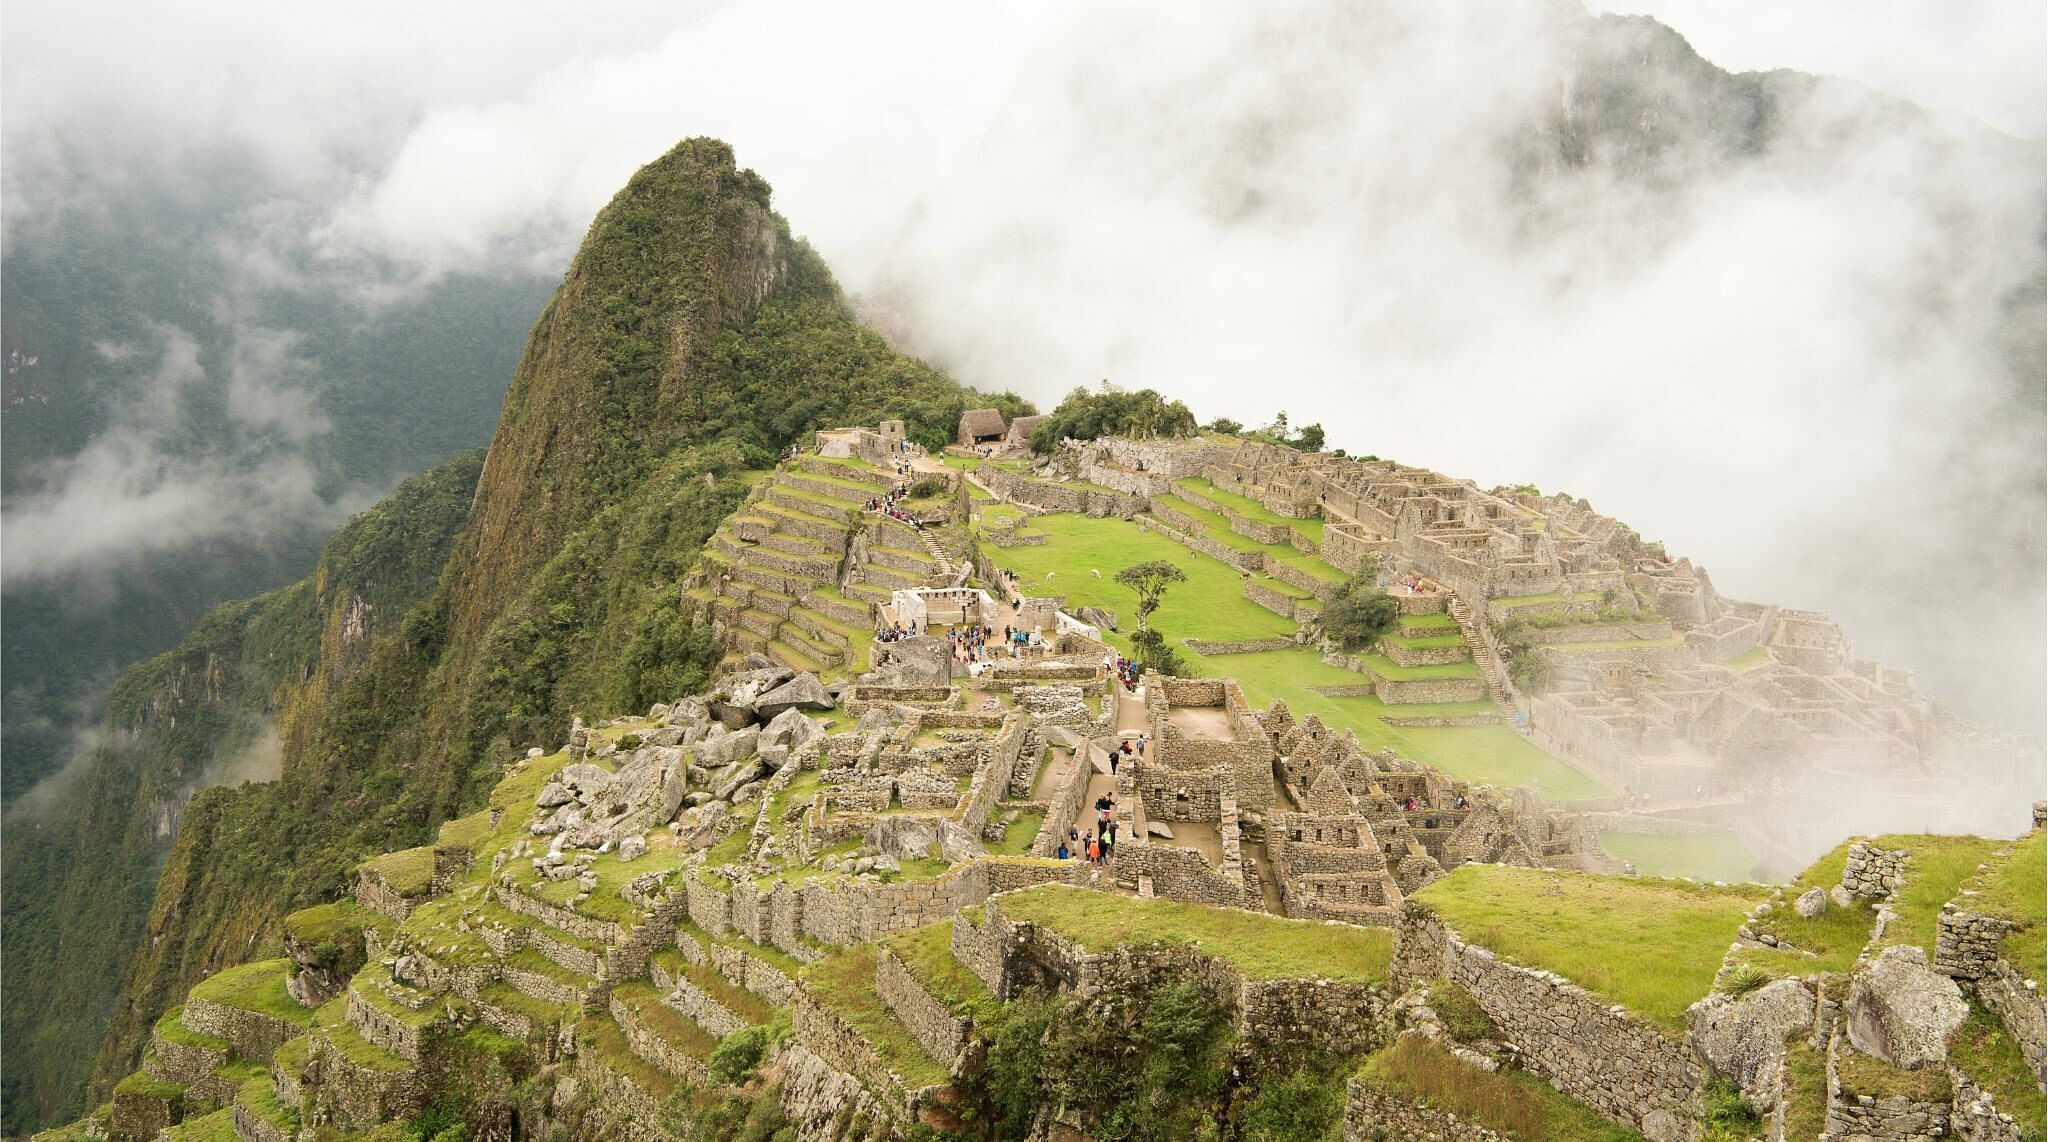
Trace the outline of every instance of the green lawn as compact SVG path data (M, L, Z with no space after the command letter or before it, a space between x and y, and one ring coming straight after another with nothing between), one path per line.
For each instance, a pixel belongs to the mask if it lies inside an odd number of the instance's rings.
M1007 826L1003 841L989 846L989 851L999 855L1020 856L1028 852L1043 824L1044 814L1040 812L1023 812Z
M1755 647L1736 656L1721 664L1739 672L1752 669L1772 661L1771 653L1764 647Z
M1686 1007L1707 994L1745 915L1767 894L1760 886L1720 888L1677 881L1639 879L1516 867L1466 865L1455 870L1409 898L1439 914L1465 938L1525 967L1550 970L1613 1002L1620 1003L1669 1032L1683 1034Z
M1813 953L1812 957L1768 947L1742 948L1734 957L1742 963L1780 976L1788 976L1847 971L1868 941L1874 918L1874 908L1860 900L1848 909L1831 905L1822 915L1811 919L1800 917L1790 904L1810 888L1828 889L1840 883L1846 860L1848 842L1842 843L1807 868L1784 889L1784 902L1757 920L1755 927L1786 942L1799 951Z
M1323 663L1315 650L1297 649L1222 656L1187 655L1189 674L1202 677L1235 676L1253 707L1264 709L1277 697L1284 700L1297 721L1313 714L1336 731L1352 730L1366 750L1393 749L1409 760L1433 766L1453 778L1491 784L1507 789L1526 784L1548 799L1565 800L1603 796L1610 791L1535 746L1505 725L1445 727L1402 727L1385 724L1388 716L1450 716L1495 713L1495 707L1484 701L1441 705L1388 706L1373 696L1331 698L1317 693L1310 687L1356 685L1370 681L1360 674Z
M1384 655L1370 654L1361 656L1364 664L1378 676L1395 681L1411 681L1457 679L1478 679L1482 676L1476 664L1470 660L1441 665L1402 666Z
M1181 568L1189 580L1170 587L1150 623L1176 644L1188 636L1217 640L1247 640L1291 637L1297 624L1262 608L1242 596L1242 577L1235 568L1194 552L1168 538L1125 521L1066 513L1037 517L1032 526L1050 537L1042 546L987 549L986 554L999 566L1015 574L1022 590L1031 595L1066 595L1070 614L1082 606L1101 606L1118 612L1124 632L1105 632L1107 639L1128 651L1136 596L1113 580L1117 571L1147 560L1163 560Z
M1655 877L1685 876L1703 880L1736 882L1756 879L1756 857L1731 831L1684 836L1664 836L1610 831L1600 833L1601 843L1609 853L1632 864L1640 875Z
M951 951L952 921L944 921L887 937L882 943L903 960L907 969L936 998L956 1014L970 1014L985 1018L1000 1006L982 981L954 958Z
M1281 979L1313 976L1378 982L1386 977L1391 951L1392 931L1285 919L1262 913L1189 904L1159 899L1132 899L1061 884L1048 884L1002 896L996 906L1009 919L1031 921L1072 938L1088 952L1103 952L1117 946L1157 942L1190 945L1229 963L1253 979Z

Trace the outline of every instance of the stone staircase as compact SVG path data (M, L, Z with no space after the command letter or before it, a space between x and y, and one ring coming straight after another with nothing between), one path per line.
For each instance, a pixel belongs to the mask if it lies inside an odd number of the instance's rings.
M1488 642L1479 631L1472 613L1459 594L1451 592L1447 610L1460 629L1469 647L1472 660L1481 672L1490 700L1506 715L1513 716L1515 710L1507 695L1506 681L1499 661Z

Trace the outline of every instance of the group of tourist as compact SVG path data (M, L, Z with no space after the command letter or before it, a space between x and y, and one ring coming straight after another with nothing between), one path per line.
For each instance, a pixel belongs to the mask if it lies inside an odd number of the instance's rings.
M893 622L878 628L876 634L876 642L891 643L918 636L917 620L912 620L907 624Z
M907 493L907 485L899 485L882 496L870 498L863 505L863 511L880 513L921 530L925 526L921 520L902 511L896 505Z
M1105 656L1105 667L1113 670L1117 678L1123 685L1127 693L1134 692L1139 682L1140 668L1137 663L1119 654Z
M1059 860L1084 859L1096 864L1106 864L1113 858L1119 826L1115 814L1115 799L1107 794L1096 800L1097 824L1084 836L1076 825L1069 828L1067 838L1059 845L1056 855Z
M987 663L987 643L993 632L991 627L980 623L952 628L946 634L952 646L955 661L964 664Z

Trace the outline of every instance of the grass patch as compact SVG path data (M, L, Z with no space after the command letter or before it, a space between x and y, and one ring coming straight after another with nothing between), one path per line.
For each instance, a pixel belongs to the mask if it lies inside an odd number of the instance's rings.
M1968 886L1976 893L1963 906L2022 925L2018 930L2008 933L2001 946L2001 955L2026 977L2041 983L2048 958L2048 895L2048 839L2048 831L2036 830L2015 844L2009 854L1995 862L1992 868Z
M951 951L952 922L943 921L885 938L882 943L898 956L912 975L936 998L957 1015L972 1015L979 1019L987 1019L1000 1009L1000 1005L980 979L960 964Z
M422 846L381 855L366 862L367 867L379 874L395 893L409 897L423 895L430 889L435 869L434 853L432 846Z
M114 1088L116 1094L150 1098L168 1101L182 1097L186 1089L183 1085L161 1081L141 1071L135 1071L121 1079Z
M1771 654L1766 648L1759 646L1743 652L1720 664L1730 669L1740 672L1745 672L1773 661Z
M1835 1053L1836 1074L1845 1093L1878 1098L1903 1097L1922 1102L1947 1102L1952 1096L1952 1084L1945 1067L1925 1066L1916 1070L1904 1070L1845 1045Z
M1784 1136L1788 1139L1817 1139L1825 1130L1827 1094L1826 1060L1821 1052L1808 1045L1803 1035L1796 1033L1788 1039L1784 1078L1786 1105Z
M1951 1060L1977 1083L1991 1093L1998 1108L2015 1119L2028 1142L2042 1142L2044 1121L2048 1121L2048 1104L2020 1049L2000 1021L1973 1003L1970 1015L1951 1046Z
M1021 813L1007 825L1003 840L988 846L989 851L998 855L1019 856L1027 854L1042 827L1045 814L1041 812L1028 811Z
M1531 1075L1512 1068L1487 1073L1457 1059L1442 1049L1412 1036L1403 1038L1369 1058L1357 1074L1361 1081L1378 1090L1403 1099L1436 1107L1517 1140L1560 1140L1564 1142L1620 1142L1641 1137L1605 1119Z
M311 1026L314 1013L293 1000L286 991L287 959L277 958L242 965L219 972L195 985L189 993L192 997L269 1016L303 1026Z
M1894 893L1891 903L1899 918L1886 931L1883 945L1915 945L1927 950L1931 957L1936 946L1938 915L1944 906L2004 842L1992 839L1966 836L1892 835L1874 839L1873 846L1888 849L1906 849L1910 854L1902 884Z
M679 1084L675 1079L634 1053L628 1044L621 1028L608 1016L588 1018L578 1025L577 1038L579 1043L602 1059L608 1068L622 1075L652 1096L657 1103L665 1101L676 1092Z
M1687 1006L1707 994L1745 914L1766 894L1759 886L1719 888L1682 882L1635 879L1538 869L1466 865L1425 888L1410 899L1433 910L1465 937L1522 966L1550 970L1613 1002L1620 1003L1667 1032L1683 1034Z
M1389 930L1327 925L1232 909L1215 908L1159 899L1132 899L1059 884L1049 884L1002 896L999 906L1005 917L1037 923L1072 938L1090 952L1106 951L1116 946L1155 943L1189 945L1226 962L1254 979L1327 978L1374 982L1386 978L1392 939Z
M998 566L1015 574L1021 589L1030 594L1065 594L1069 613L1085 606L1100 606L1126 616L1134 611L1135 595L1113 581L1117 570L1154 558L1171 563L1188 575L1187 581L1173 586L1149 622L1177 645L1188 636L1226 641L1289 637L1297 625L1242 597L1242 576L1235 568L1196 553L1164 536L1118 519L1091 519L1075 513L1039 516L1032 526L1048 535L1048 542L1039 546L989 549L986 553ZM1125 651L1131 649L1126 632L1105 632L1107 638Z
M1810 919L1800 917L1790 904L1811 888L1827 889L1839 883L1847 860L1847 841L1821 857L1784 888L1784 901L1757 920L1755 927L1804 952L1815 953L1812 957L1769 947L1742 948L1736 955L1741 962L1784 976L1847 971L1868 942L1875 911L1862 899L1847 909L1831 905L1821 916Z
M948 1071L929 1055L877 995L874 982L876 946L867 943L807 965L801 978L810 997L861 1033L911 1090L943 1084L949 1079Z
M185 1027L181 1021L183 1006L171 1008L155 1025L155 1035L176 1045L194 1048L214 1050L231 1050L231 1045L225 1040L208 1034L197 1032Z
M633 1012L642 1025L653 1031L670 1044L691 1057L701 1060L709 1058L718 1041L697 1024L679 1011L664 1004L651 983L637 980L615 986L612 990L612 997Z
M1479 679L1481 675L1477 665L1469 660L1444 665L1402 666L1381 653L1360 656L1364 666L1377 676L1394 681L1413 681L1455 679Z
M1629 862L1640 875L1655 877L1685 876L1703 880L1736 882L1759 880L1756 857L1732 831L1670 836L1625 833L1608 830L1600 833L1601 844L1613 856Z
M234 1142L237 1138L232 1107L225 1107L199 1117L187 1119L179 1124L170 1128L168 1134L172 1142Z
M278 1101L269 1076L251 1078L240 1086L235 1097L236 1104L281 1128L289 1135L295 1135L298 1128L298 1114Z

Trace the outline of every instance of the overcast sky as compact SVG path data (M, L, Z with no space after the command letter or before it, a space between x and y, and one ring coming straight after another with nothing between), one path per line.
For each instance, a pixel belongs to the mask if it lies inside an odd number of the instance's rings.
M1348 5L1311 0L1212 10L1179 4L977 6L920 1L869 8L813 1L548 5L519 15L498 4L16 3L4 15L4 190L10 228L59 195L89 194L96 179L150 178L237 148L259 159L327 257L397 268L360 284L366 300L450 270L518 266L557 274L590 218L635 167L687 134L720 135L775 186L778 208L824 252L847 287L895 313L917 347L974 385L1014 388L1045 403L1101 376L1184 395L1203 417L1321 419L1332 443L1479 479L1571 491L1708 566L1727 593L1836 611L1862 648L1931 672L1960 706L2040 712L2039 431L1998 417L1997 306L2039 273L2040 162L1944 157L1974 119L2029 141L2043 135L2043 14L2038 0L1803 3L1676 0L1610 6L1663 18L1723 67L1825 71L1948 117L1891 138L1856 101L1826 100L1793 123L1793 145L1850 125L1858 142L1819 167L1789 149L1734 177L1705 179L1672 211L1620 195L1551 204L1553 233L1521 234L1475 140L1555 98L1555 6ZM1897 600L1957 582L1936 552L1952 542L2001 638L1961 654L1953 626ZM1988 521L1958 511L1989 496L2022 509ZM1979 548L2010 557L1991 571L1971 565Z

